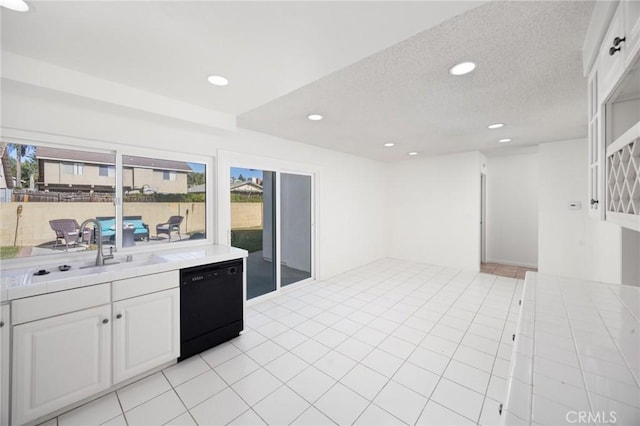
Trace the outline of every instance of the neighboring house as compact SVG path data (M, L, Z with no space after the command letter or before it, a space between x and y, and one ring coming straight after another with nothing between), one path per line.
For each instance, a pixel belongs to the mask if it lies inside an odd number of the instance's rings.
M83 191L112 192L115 185L115 160L113 155L105 153L98 153L43 147L37 147L35 156L38 162L39 172L39 181L37 185L39 190L64 191ZM125 191L138 190L151 191L161 193L188 193L187 176L192 170L186 162L154 159L145 157L123 156L123 185Z
M189 188L188 187L188 192L191 193L205 193L206 191L206 184L198 184L200 185L195 185Z
M237 181L232 183L230 189L231 193L252 194L262 194L263 190L262 186L257 184L250 181Z

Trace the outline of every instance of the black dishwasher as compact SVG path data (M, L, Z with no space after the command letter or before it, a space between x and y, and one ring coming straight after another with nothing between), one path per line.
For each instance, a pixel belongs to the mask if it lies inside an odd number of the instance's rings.
M179 361L183 360L237 336L243 328L243 260L233 260L183 269L180 272L180 313L181 353Z

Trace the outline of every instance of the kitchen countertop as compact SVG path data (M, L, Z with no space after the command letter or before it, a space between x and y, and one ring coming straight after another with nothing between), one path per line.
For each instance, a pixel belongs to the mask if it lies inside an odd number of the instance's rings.
M502 415L502 425L612 424L640 425L640 288L564 278L544 274L528 272L526 276L521 308L512 356L507 394Z
M73 267L68 271L59 271L58 267L62 262L54 263L46 258L42 259L43 265L14 269L2 270L0 281L0 301L4 302L20 298L27 297L117 280L206 264L247 257L248 251L232 247L212 244L195 247L185 247L173 249L151 250L144 253L134 254L132 262L126 262L126 255L117 255L104 266L81 269L79 267L95 263L95 254L89 259L85 256L63 262ZM51 272L46 275L36 276L32 274L41 269L45 269Z

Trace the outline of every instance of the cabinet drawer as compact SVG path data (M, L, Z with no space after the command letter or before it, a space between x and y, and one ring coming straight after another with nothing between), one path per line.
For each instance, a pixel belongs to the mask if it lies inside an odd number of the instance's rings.
M13 325L45 318L106 304L111 303L110 283L102 284L30 297L13 301L11 304Z
M116 301L164 290L179 287L179 271L175 270L156 274L146 275L133 278L115 281L113 283L113 300Z

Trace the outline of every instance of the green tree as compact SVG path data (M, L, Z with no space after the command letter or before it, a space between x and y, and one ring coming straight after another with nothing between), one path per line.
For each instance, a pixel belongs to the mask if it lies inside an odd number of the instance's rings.
M31 174L37 174L37 162L35 158L35 147L30 145L24 145L9 143L8 147L11 160L12 170L13 175L16 177L16 187L21 189L23 180L28 181ZM25 167L23 171L23 163Z
M193 172L192 172L187 175L188 186L190 187L198 185L205 184L206 182L206 178L205 173Z

